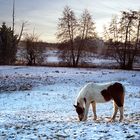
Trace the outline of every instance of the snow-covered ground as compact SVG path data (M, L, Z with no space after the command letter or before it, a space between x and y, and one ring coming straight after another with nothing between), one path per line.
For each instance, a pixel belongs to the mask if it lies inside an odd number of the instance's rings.
M140 140L140 72L138 71L106 70L108 69L88 69L56 68L38 67L0 66L0 140L50 140L48 139L57 140L102 140L123 140L127 139L134 140ZM97 104L97 110L98 120L93 122L92 112L90 109L88 121L84 122L79 122L73 105L78 92L83 85L89 82L108 82L110 81L118 81L122 83L125 87L126 92L125 101L125 109L124 113L125 117L124 121L120 123L117 117L116 122L112 123L108 122L109 118L112 115L113 109L112 101L104 104Z

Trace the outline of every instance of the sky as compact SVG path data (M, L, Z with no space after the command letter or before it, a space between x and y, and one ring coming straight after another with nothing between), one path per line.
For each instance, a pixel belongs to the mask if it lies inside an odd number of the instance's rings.
M27 23L25 27L24 33L33 33L33 31L38 35L40 40L48 42L57 42L56 34L57 30L58 20L62 17L62 13L65 6L69 6L72 10L74 10L76 16L79 17L85 9L88 9L93 18L94 21L96 25L96 30L99 35L101 35L103 31L103 26L107 24L108 24L112 17L112 16L117 15L122 11L131 9L134 10L140 10L140 0L15 0L16 1L15 12L15 21L16 31L17 35L20 31L20 26L23 21L27 21ZM12 24L12 2L13 0L0 0L0 26L4 21L9 26L13 25Z

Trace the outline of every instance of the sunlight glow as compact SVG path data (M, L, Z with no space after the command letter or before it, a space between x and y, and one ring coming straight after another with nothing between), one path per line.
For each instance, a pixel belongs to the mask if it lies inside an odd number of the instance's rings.
M16 23L15 27L17 32L18 33L20 29L20 23L22 23L22 21L28 21L28 25L26 27L26 31L28 32L32 32L35 27L37 32L40 36L40 39L44 41L51 42L57 42L56 36L58 20L62 15L63 8L67 5L71 7L75 12L76 16L79 18L84 9L88 9L92 16L96 24L96 30L100 36L103 31L103 25L107 24L110 20L113 14L114 15L119 14L119 12L124 10L131 9L139 10L140 6L140 1L138 0L116 0L118 1L110 0L59 0L50 0L52 1L46 0L39 0L41 1L35 0L16 0L15 19L15 23ZM4 20L10 27L12 24L12 0L0 0L0 25Z

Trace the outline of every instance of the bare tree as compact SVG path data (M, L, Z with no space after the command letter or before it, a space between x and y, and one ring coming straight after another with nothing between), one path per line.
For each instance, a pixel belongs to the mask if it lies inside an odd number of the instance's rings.
M93 21L92 17L87 9L82 13L79 23L78 30L78 34L79 40L77 39L79 43L77 44L78 48L77 50L76 65L80 64L79 63L79 59L81 58L83 57L81 57L84 52L84 56L85 55L84 51L85 49L83 48L87 47L88 40L94 39L98 36L97 35L95 31L95 23Z
M125 11L123 11L121 16L120 18L115 20L113 18L109 26L108 30L106 30L106 34L109 34L109 39L110 41L108 43L111 48L114 49L114 52L112 56L116 59L122 69L131 69L133 68L133 64L136 56L137 55L136 51L138 47L139 39L139 26L140 28L139 21L139 12L137 11L133 11L131 10L127 12Z
M132 59L131 62L132 62L136 59L136 55L138 57L140 57L140 9L137 13L137 21L135 22L136 34L134 39L135 41L133 54L131 58Z
M77 25L77 21L74 13L73 10L71 10L67 5L64 9L63 13L63 17L59 19L58 28L57 38L63 43L69 42L70 49L70 53L69 55L71 62L69 62L73 65L71 66L75 66L75 62L74 47L74 40L76 36Z
M33 33L34 34L27 34L25 38L25 55L24 53L25 58L27 61L27 65L37 65L37 64L39 65L43 63L44 61L44 54L45 48L41 46L40 45L39 40L38 42L38 37L37 35Z
M12 21L12 27L13 33L14 35L15 25L15 0L13 0L13 6L12 19L13 23Z
M12 17L12 25L13 37L15 33L15 6L16 2L17 1L13 0L13 4ZM18 41L17 44L20 42L24 29L27 22L22 22L21 29L18 37ZM14 44L13 43L13 45L14 45Z
M84 49L86 46L88 39L91 39L96 36L95 29L95 25L93 21L92 22L92 17L88 11L89 10L85 10L82 15L80 19L81 20L77 20L73 11L67 6L64 9L63 13L63 17L59 19L58 30L57 38L58 37L62 43L60 49L61 47L62 54L60 57L71 66L77 67L79 65L80 59L83 55Z

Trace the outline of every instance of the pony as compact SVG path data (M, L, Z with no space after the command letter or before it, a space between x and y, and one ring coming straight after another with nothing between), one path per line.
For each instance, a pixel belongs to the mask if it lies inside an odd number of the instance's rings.
M109 101L112 100L114 101L114 112L112 116L110 121L114 121L116 117L119 108L120 116L119 121L122 121L124 116L124 87L121 83L117 82L112 82L110 83L101 84L97 83L89 83L84 86L80 91L77 97L76 101L76 105L74 105L75 108L78 115L79 121L86 121L87 119L88 112L90 104L92 105L92 108L94 116L94 120L98 119L97 118L96 111L96 103L104 103Z

